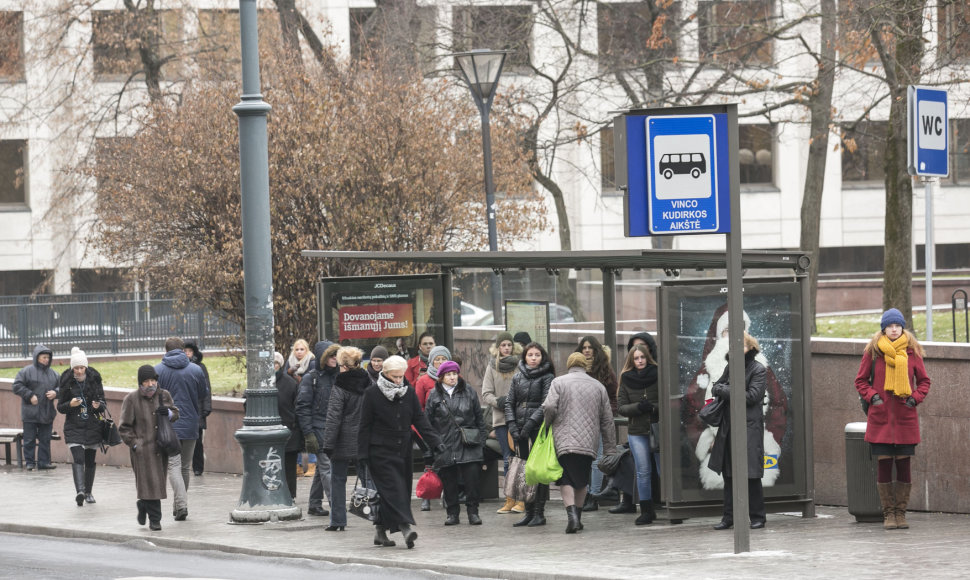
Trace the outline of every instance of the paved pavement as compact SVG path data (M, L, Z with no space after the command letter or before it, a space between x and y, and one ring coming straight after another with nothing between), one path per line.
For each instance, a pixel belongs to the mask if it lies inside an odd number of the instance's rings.
M415 549L373 547L373 527L353 515L345 533L324 532L329 518L306 516L300 521L245 525L229 524L229 514L238 504L242 476L208 473L190 481L188 519L182 523L171 520L171 499L163 501L163 531L152 532L136 523L134 479L130 469L100 466L95 484L96 504L76 507L70 467L62 463L57 470L26 472L10 466L0 467L0 532L118 541L147 540L167 548L303 558L342 563L360 563L483 577L537 580L587 578L777 578L785 574L801 578L965 578L970 515L915 513L909 515L910 530L884 531L879 524L859 524L841 507L819 507L817 518L804 519L796 515L770 514L767 529L751 532L751 552L734 555L733 533L712 531L716 518L694 518L674 526L663 520L650 526L634 527L632 515L609 515L605 509L583 515L584 532L565 536L566 513L555 496L547 507L548 526L534 528L511 528L516 515L496 515L497 500L482 504L483 527L468 526L463 512L461 526L443 527L444 512L437 501L432 512L420 512L413 500L419 536ZM300 478L298 503L305 509L310 479Z

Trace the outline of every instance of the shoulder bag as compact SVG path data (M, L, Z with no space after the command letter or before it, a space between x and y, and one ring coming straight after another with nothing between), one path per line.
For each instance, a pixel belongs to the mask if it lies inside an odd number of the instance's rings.
M169 411L168 407L161 406L155 410L157 422L156 435L156 443L160 451L168 456L172 456L181 453L181 445L170 420L168 415Z
M375 521L378 516L380 496L376 490L370 489L361 485L360 477L358 476L352 493L349 501L348 512L354 515L370 521Z
M550 426L543 422L526 463L525 475L526 483L530 485L539 484L548 484L559 480L562 476L563 470L558 461L553 437Z
M117 426L111 417L106 402L102 401L104 408L104 413L101 417L102 439L101 446L103 453L107 453L107 448L113 446L121 444L122 440Z
M725 400L719 397L715 397L711 402L706 405L699 411L698 416L702 422L711 427L719 427L723 420L723 416L727 405Z
M475 428L463 427L459 425L446 400L442 399L441 405L445 408L447 413L458 430L460 439L463 445L472 447L481 445L480 439L481 433L477 427Z

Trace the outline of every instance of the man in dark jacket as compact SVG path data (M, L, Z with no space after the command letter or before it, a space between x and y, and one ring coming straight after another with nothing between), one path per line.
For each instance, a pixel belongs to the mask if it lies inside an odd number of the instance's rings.
M158 375L158 387L170 392L175 405L179 410L179 418L173 425L181 445L181 453L169 457L168 469L169 481L172 486L174 495L173 512L176 521L184 521L187 517L187 490L189 486L189 475L194 448L199 435L199 425L208 389L204 373L199 366L191 362L185 353L183 340L177 337L167 339L165 345L166 353L163 357L162 362L155 366L155 370Z
M50 368L52 355L52 350L40 344L35 347L33 354L33 363L21 369L16 376L13 385L13 392L22 399L21 412L23 424L23 450L28 472L37 466L42 470L57 468L51 462L51 450L50 445L53 423L56 413L54 402L57 397L58 374Z
M193 473L197 476L202 476L204 469L204 451L203 444L207 418L211 414L212 406L211 384L206 366L202 362L203 354L196 342L192 341L185 341L183 350L189 358L191 362L199 366L202 370L205 376L206 390L206 395L203 405L199 426L199 435L193 455L192 464Z
M307 453L316 454L316 466L309 496L308 514L318 516L327 516L330 512L322 506L324 496L331 499L331 464L329 459L320 447L324 437L329 401L337 372L336 355L340 345L321 340L314 346L314 354L320 367L308 372L302 377L296 403L296 413L300 428L304 436Z

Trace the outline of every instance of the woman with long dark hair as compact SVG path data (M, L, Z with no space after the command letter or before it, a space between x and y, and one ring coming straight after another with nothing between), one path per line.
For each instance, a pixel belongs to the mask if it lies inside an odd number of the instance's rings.
M515 444L515 454L524 460L528 459L530 447L537 437L543 419L543 404L556 373L546 349L536 342L530 342L525 348L505 402L505 417L509 435ZM538 484L533 502L526 504L525 516L513 525L514 527L527 526L533 527L545 524L544 508L549 495L549 485Z
M621 374L621 379L618 395L618 411L621 416L628 417L628 441L636 472L637 493L640 501L641 516L635 520L636 525L644 525L652 523L655 518L655 513L653 508L651 478L654 464L659 469L659 452L652 452L650 444L652 424L659 422L659 411L658 367L647 345L638 344L629 351ZM620 502L616 507L609 510L610 513L635 513L636 509L629 494L620 491Z

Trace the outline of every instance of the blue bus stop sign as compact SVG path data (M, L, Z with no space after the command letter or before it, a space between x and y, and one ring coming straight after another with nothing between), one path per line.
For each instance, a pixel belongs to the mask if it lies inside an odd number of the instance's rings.
M648 189L648 226L650 234L727 233L729 228L727 211L722 216L720 199L728 199L730 185L726 149L726 130L718 131L717 114L646 116L646 141Z
M907 104L908 120L907 142L908 150L908 170L911 175L944 177L948 175L948 150L949 146L948 129L947 91L916 86L909 86L907 92L908 100Z

